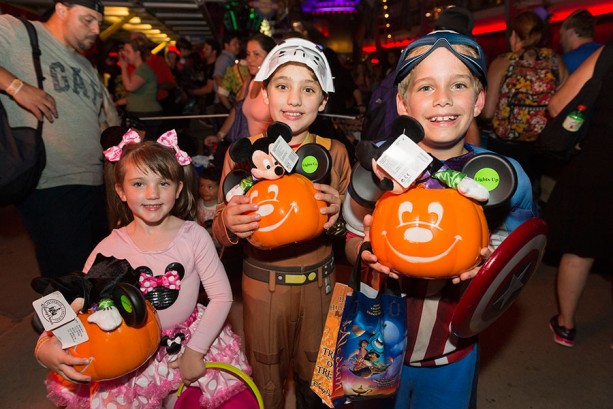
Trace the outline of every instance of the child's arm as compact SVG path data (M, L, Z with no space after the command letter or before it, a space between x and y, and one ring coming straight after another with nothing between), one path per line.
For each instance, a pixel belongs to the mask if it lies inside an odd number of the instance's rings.
M52 371L57 373L69 381L77 383L91 382L91 377L82 374L73 368L73 366L82 366L90 363L90 359L74 357L62 349L60 341L56 337L45 332L42 333L38 341L35 351L35 358L44 366Z
M184 351L180 358L170 366L174 368L179 368L183 382L188 385L203 376L205 372L203 358L221 331L225 323L233 301L232 292L228 278L222 263L217 255L213 242L208 235L202 234L194 238L195 258L196 267L209 301L200 321Z

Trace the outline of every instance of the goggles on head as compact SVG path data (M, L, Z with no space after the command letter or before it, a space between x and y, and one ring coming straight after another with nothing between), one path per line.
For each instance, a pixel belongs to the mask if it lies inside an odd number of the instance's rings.
M410 43L402 52L396 69L395 80L396 85L405 78L412 69L436 49L442 47L447 49L464 63L479 79L482 83L484 87L487 87L487 73L484 55L483 51L477 42L471 38L453 31L443 30L432 32ZM453 46L455 45L465 45L475 50L477 57L457 51ZM418 47L431 45L432 47L423 54L408 57L412 51Z

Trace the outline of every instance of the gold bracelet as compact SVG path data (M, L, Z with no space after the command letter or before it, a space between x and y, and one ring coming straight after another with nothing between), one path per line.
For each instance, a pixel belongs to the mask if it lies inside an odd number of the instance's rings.
M22 81L18 79L14 79L6 90L7 94L8 94L12 97L13 97L20 91L23 86L23 82Z

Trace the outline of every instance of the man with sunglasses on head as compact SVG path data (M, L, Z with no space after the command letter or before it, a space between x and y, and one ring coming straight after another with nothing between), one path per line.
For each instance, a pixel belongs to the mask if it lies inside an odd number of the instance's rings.
M91 250L107 233L100 138L101 129L106 120L102 107L103 87L97 72L89 61L81 54L93 46L99 34L104 11L102 0L63 0L55 3L50 18L45 22L32 22L38 37L44 89L39 89L32 57L31 47L25 25L14 16L0 14L0 91L0 99L7 112L11 127L27 126L36 129L38 121L42 121L42 134L46 150L46 165L36 189L17 208L34 245L41 276L53 277L81 270Z
M442 169L461 170L464 164L484 149L466 143L465 138L470 125L484 107L487 72L482 49L474 39L452 31L441 30L433 32L412 42L403 50L395 72L395 82L398 86L396 102L399 115L407 115L416 119L424 129L424 137L419 146L444 163ZM400 409L416 408L443 409L474 408L478 373L479 351L477 337L461 338L452 333L451 320L469 281L480 271L477 266L454 277L445 279L428 279L402 276L402 290L407 293L407 347L400 386L393 401L384 403L381 407ZM495 232L498 241L526 220L537 215L532 203L530 183L517 161L509 160L517 173L518 187L510 200L509 209L505 219ZM346 216L348 233L346 247L347 259L353 262L358 256L356 252L362 242L370 241L371 215L364 217L362 226L350 223L351 218ZM365 250L361 259L376 271L398 278L388 267L378 262L377 255ZM446 186L428 174L417 183L426 189L440 189ZM483 259L487 258L497 243L492 233L489 247L481 249ZM356 209L356 202L342 209Z

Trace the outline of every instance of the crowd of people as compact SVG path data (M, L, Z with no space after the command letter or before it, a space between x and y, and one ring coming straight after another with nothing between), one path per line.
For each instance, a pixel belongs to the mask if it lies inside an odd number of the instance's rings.
M48 21L34 23L39 36L44 77L54 79L39 90L27 50L25 27L15 17L0 15L0 48L4 57L0 63L0 97L13 126L32 126L42 120L47 163L37 189L17 209L34 244L41 275L50 279L92 269L97 254L127 260L132 267L159 277L171 271L181 277L179 282L159 284L165 295L145 296L158 310L163 333L178 338L180 348L172 351L164 346L137 371L111 381L94 381L74 368L92 361L65 354L58 338L42 330L34 356L51 371L46 383L50 399L59 406L80 407L173 407L180 384L199 386L202 405L220 405L239 392L229 384L212 388L204 364L232 349L232 363L249 372L260 390L266 409L283 409L289 378L294 378L297 408L326 407L309 387L336 278L335 258L355 263L359 256L372 272L399 277L371 251L357 252L369 240L372 217L364 207L360 227L344 234L344 251L333 247L345 202L355 200L350 187L354 151L346 136L321 122L320 113L367 115L374 105L386 108L391 119L402 114L415 118L425 133L418 145L448 169L458 171L477 154L490 150L508 157L520 182L501 224L490 228L499 240L542 210L550 226L551 249L562 254L557 285L559 312L549 322L556 343L569 347L575 345L575 315L581 292L594 261L611 255L610 241L598 239L602 226L611 231L611 216L604 207L611 176L605 160L611 72L602 86L588 135L567 167L548 204L539 203L541 155L533 146L548 119L559 112L587 81L605 47L594 41L594 17L584 9L571 14L560 27L561 55L546 43L546 21L532 10L515 16L510 28L510 50L487 63L483 50L472 34L472 14L461 8L446 9L435 32L426 34L390 58L390 70L377 74L369 62L348 63L332 50L317 45L300 33L276 40L259 33L246 38L226 32L220 45L209 39L197 48L185 37L163 56L153 54L145 36L136 32L122 47L118 56L119 71L107 85L83 55L97 40L104 9L101 0L67 0L56 3ZM448 279L399 278L408 294L409 326L408 345L399 392L385 407L471 408L475 406L479 358L479 337L459 338L449 328L454 311L479 265ZM329 151L330 178L313 184L326 231L317 237L264 251L250 241L262 222L266 206L255 204L245 193L228 196L224 182L235 171L249 166L232 155L238 141L260 146L273 121L289 126L288 146L295 151L313 143ZM226 321L234 296L221 254L231 247L240 247L245 355ZM197 147L184 133L190 122L151 120L147 117L188 114L227 114L226 118L204 120L210 132ZM590 185L588 198L571 192L587 185L581 174L609 172ZM215 158L198 170L191 158L205 151ZM429 190L446 187L432 177L416 182ZM265 152L262 162L267 172L280 165ZM500 243L492 241L480 251L483 262ZM118 124L115 106L123 113L124 122ZM297 284L289 278L297 276L307 277ZM115 104L103 103L109 93ZM77 299L72 308L83 308Z

